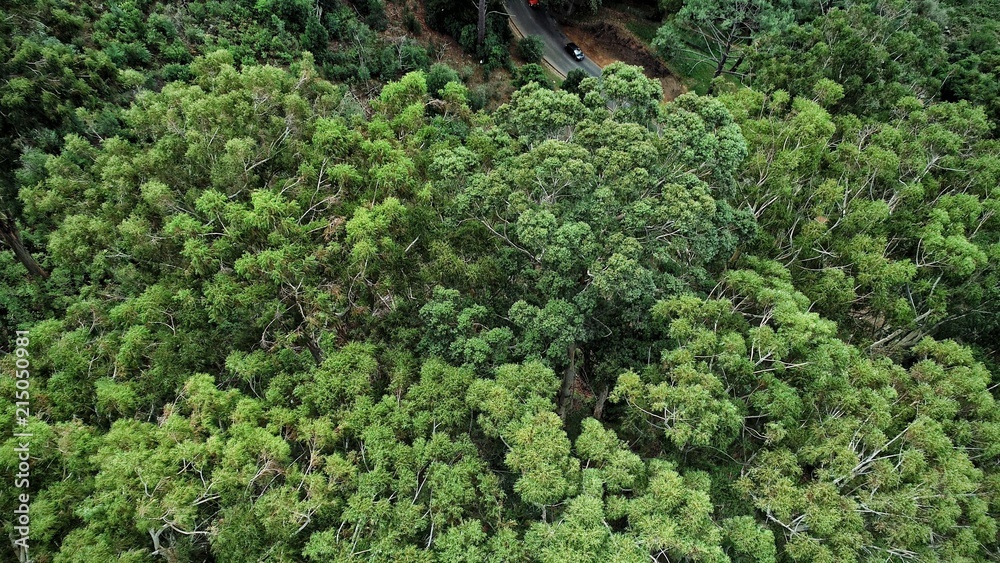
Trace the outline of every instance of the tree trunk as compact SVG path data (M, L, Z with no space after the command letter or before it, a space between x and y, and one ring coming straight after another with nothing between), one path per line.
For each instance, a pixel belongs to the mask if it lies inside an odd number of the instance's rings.
M727 73L733 74L740 67L744 60L745 56L745 48L744 52L740 54L740 55L734 63L728 70Z
M22 243L19 237L16 227L12 221L2 214L0 214L0 236L4 241L13 251L18 260L25 266L31 275L44 279L49 275L34 259Z
M167 528L165 526L157 530L150 528L147 530L153 542L154 551L150 555L159 555L161 550L160 541L160 536Z
M317 366L321 365L323 361L323 357L322 350L314 339L306 335L305 340L306 340L305 344L307 348L313 356Z
M575 343L568 345L567 352L568 364L564 371L562 385L559 397L559 414L561 418L565 419L572 397L577 372L576 363L576 354L577 348Z
M598 396L596 404L593 413L593 417L598 420L602 420L604 408L609 395L610 385L605 387Z
M731 46L727 45L724 51L722 56L717 65L717 67L713 74L713 79L721 75L724 70L725 64L727 62L729 55L730 47Z
M734 38L737 27L737 23L735 21L726 40L726 44L723 48L722 56L718 63L713 76L713 82L710 84L706 94L711 95L714 90L714 79L720 76L725 69L725 64L727 61L734 43Z
M485 38L486 26L487 4L487 0L478 0L477 44L480 48L484 44Z
M728 58L731 47L731 45L727 45L713 75L713 79L710 83L705 95L712 95L714 91L715 84L714 80L721 75L724 69L724 66Z

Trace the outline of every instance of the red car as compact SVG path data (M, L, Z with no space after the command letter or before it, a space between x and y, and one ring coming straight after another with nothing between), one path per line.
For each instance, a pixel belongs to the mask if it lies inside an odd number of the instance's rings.
M529 7L534 8L538 8L540 5L539 0L528 0L528 3Z

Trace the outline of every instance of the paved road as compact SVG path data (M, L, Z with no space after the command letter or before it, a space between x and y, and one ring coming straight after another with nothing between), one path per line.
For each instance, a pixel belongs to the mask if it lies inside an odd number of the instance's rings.
M533 9L529 7L526 0L506 0L506 6L514 26L524 35L535 35L541 37L545 46L544 59L555 71L564 77L570 71L580 67L592 76L600 76L602 68L587 57L582 61L577 61L566 52L564 47L569 41L553 18L548 13L541 9Z

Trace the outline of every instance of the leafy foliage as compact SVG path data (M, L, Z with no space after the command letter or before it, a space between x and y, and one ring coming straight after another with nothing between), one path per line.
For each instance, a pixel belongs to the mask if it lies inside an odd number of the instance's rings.
M527 36L519 40L517 48L519 56L528 63L540 63L544 52L544 45L541 38L537 36Z
M3 233L24 232L21 246L47 275L26 277L24 255L0 251L0 367L15 373L14 330L31 332L31 487L0 489L0 509L12 514L21 492L31 492L31 556L40 561L642 561L986 561L1000 558L1000 406L997 401L998 150L986 79L989 17L969 7L955 37L915 49L943 16L935 6L799 5L788 36L769 35L763 20L663 3L679 23L734 27L734 53L747 53L763 92L726 85L719 97L685 94L664 105L662 87L635 67L610 63L599 78L572 74L554 91L536 63L521 67L517 91L494 112L475 111L462 75L408 40L394 40L396 6L267 0L170 5L148 2L78 7L51 1L4 9L7 80L0 88L6 150ZM448 31L498 69L510 57L502 18L490 16L485 42L476 44L476 4L454 5L454 18L430 2L427 23ZM17 378L0 378L0 415L16 420ZM16 474L18 437L4 437L0 468ZM947 87L941 64L969 70ZM9 542L1 548L5 560L19 556Z

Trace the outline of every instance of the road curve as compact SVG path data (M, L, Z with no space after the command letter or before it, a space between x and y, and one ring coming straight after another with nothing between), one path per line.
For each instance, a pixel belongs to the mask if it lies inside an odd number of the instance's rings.
M526 0L506 0L505 4L515 31L515 36L519 34L523 36L534 35L539 36L544 42L544 62L553 70L564 78L572 69L581 68L592 76L600 76L601 68L588 57L581 61L577 61L568 54L564 48L569 41L553 18L544 9L533 9L529 7Z

